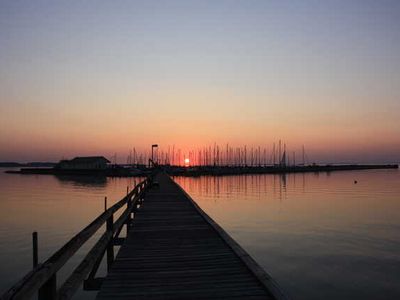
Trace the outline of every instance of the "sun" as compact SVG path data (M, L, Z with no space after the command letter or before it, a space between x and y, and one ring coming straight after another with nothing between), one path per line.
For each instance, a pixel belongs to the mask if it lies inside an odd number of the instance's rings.
M190 161L189 158L185 158L184 161L185 165L189 165Z

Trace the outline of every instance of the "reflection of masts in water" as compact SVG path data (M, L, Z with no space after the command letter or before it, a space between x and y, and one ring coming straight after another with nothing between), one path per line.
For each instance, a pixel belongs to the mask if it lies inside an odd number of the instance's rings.
M278 176L279 176L279 201L282 202L282 200L286 198L286 191L287 183L286 174L284 173L280 175L275 175Z
M287 183L286 175L284 172L281 176L281 183L284 191L286 191L286 187Z

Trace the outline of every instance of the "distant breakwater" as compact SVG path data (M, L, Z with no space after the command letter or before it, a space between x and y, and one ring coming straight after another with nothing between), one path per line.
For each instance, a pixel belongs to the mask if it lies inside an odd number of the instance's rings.
M349 171L354 170L383 169L398 169L398 164L361 165L357 164L335 165L314 165L296 166L209 166L184 167L176 166L170 166L166 165L149 168L143 168L139 169L130 167L121 167L98 170L90 170L76 169L62 170L55 168L23 168L18 171L12 170L6 173L23 174L61 175L103 176L110 177L132 177L145 176L149 174L156 168L161 169L173 176L216 176L231 175L254 174L279 174L294 173L317 172Z
M199 176L208 175L215 176L230 175L253 174L276 174L295 173L318 172L346 171L357 170L380 169L398 169L399 165L395 164L371 165L364 165L352 164L350 165L317 165L295 166L274 166L230 167L229 166L223 167L204 167L179 169L168 169L166 170L168 174L178 176Z

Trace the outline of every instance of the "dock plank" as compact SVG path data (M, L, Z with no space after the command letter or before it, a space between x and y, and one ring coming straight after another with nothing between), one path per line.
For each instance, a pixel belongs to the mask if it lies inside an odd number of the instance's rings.
M259 274L259 265L255 272L243 257L244 250L237 251L238 244L231 244L221 232L193 202L189 196L167 175L159 173L154 180L159 183L147 192L142 206L132 222L132 227L97 295L97 299L101 300L110 299L284 299L269 289L269 285L264 282L270 278L265 274Z

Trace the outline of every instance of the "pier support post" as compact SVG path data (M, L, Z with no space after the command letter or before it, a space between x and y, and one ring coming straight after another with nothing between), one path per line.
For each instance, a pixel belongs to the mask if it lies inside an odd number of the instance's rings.
M57 291L56 278L56 274L54 274L54 275L50 277L48 281L39 289L38 295L38 299L41 300L56 300L57 298Z
M35 268L38 264L38 234L37 232L33 232L32 235L32 241L33 259L33 268Z
M113 238L112 238L109 243L107 247L107 268L109 272L112 263L114 259L114 251ZM110 231L112 236L113 234L113 223L114 223L113 219L113 215L111 215L107 221L106 225L106 229L109 233Z
M128 235L129 233L132 220L132 214L131 209L132 211L133 200L131 199L129 199L127 203L127 209L129 212L129 213L126 220L126 234ZM136 195L132 196L135 197L135 196Z

